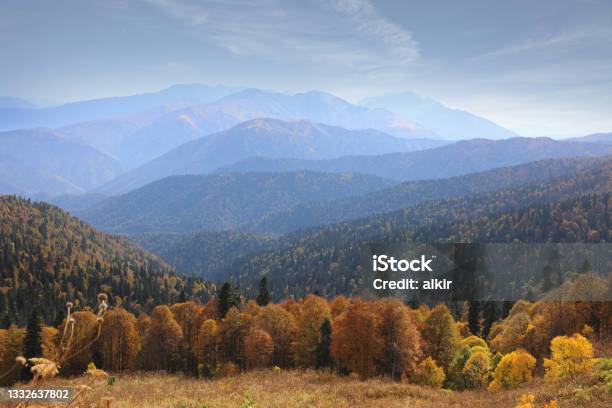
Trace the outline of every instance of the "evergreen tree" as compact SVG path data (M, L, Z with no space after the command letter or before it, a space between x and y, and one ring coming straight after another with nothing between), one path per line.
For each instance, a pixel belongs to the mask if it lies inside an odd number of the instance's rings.
M234 290L229 282L225 282L222 286L219 292L218 297L218 310L221 317L223 318L232 307L239 305L239 300Z
M330 367L333 363L333 359L331 355L332 329L331 319L325 318L320 328L320 339L316 349L316 356L317 360L316 364L318 368Z
M24 342L24 356L29 359L35 357L42 357L42 323L40 315L36 309L32 313L30 319L28 320ZM22 381L28 381L32 379L32 375L29 369L24 369L22 372Z
M471 333L478 336L481 330L480 323L480 316L481 306L479 301L468 301L468 322L469 328Z
M260 280L259 287L259 292L256 299L257 304L261 306L265 306L269 304L271 299L271 297L267 287L267 277L265 276Z

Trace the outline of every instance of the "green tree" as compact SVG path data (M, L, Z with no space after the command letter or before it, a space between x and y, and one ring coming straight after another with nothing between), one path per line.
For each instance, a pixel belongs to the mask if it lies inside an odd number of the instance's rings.
M330 318L325 318L321 326L320 331L320 337L319 342L316 349L316 354L317 360L316 364L317 368L331 367L333 363L333 359L331 355L332 329L332 324Z
M260 280L259 287L259 292L256 299L257 304L261 306L265 306L269 304L271 299L271 297L267 287L267 277L265 276Z
M42 323L40 315L36 309L32 313L27 323L26 332L24 342L24 356L27 358L42 357ZM22 380L27 381L33 379L30 370L22 370Z
M239 300L233 288L229 282L225 282L222 286L218 294L218 309L219 313L222 318L226 316L227 312L233 307L239 305Z
M460 351L460 338L457 327L449 309L445 305L441 304L435 307L431 312L428 318L425 320L422 332L422 337L425 341L426 345L425 350L425 355L431 356L437 363L443 369L447 370L458 352Z

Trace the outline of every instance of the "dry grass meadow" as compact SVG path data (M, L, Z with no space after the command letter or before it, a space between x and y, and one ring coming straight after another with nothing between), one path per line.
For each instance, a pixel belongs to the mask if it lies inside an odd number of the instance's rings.
M140 408L144 407L167 408L216 408L221 407L244 408L293 407L382 407L386 408L405 407L515 407L522 393L532 393L535 397L535 407L539 408L552 399L556 399L560 407L612 407L611 391L594 377L587 376L571 381L551 383L538 378L530 384L495 393L480 391L460 391L437 390L415 385L395 382L385 379L372 379L365 381L350 377L341 377L324 372L293 370L285 370L278 372L268 369L212 380L204 380L160 373L135 373L116 376L114 384L110 387L105 379L99 379L88 383L91 388L75 406L86 407ZM85 378L51 380L50 385L58 386L68 384L76 386L85 382Z

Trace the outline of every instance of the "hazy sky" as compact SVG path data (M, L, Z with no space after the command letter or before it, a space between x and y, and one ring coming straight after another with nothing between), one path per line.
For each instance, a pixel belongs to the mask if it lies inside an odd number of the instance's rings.
M28 99L64 101L157 90L173 84L193 82L248 86L285 91L326 90L353 101L387 92L409 90L486 117L524 135L569 135L612 130L612 0L474 1L261 0L198 1L192 0L149 0L51 1L3 0L0 4L0 95L20 96Z

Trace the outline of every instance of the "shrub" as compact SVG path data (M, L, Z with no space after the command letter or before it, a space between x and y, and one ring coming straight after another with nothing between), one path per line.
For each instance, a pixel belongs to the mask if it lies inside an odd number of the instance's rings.
M489 391L494 391L501 388L505 388L531 381L532 379L532 370L536 363L536 359L526 351L522 349L519 349L503 356L496 368L494 374L494 380L489 386Z
M428 357L420 363L417 368L417 383L424 385L430 386L436 388L440 388L444 382L445 376L443 369L437 366L436 362L430 357Z
M480 350L478 350L473 352L465 364L462 371L466 388L476 388L484 386L489 380L491 369L491 364L490 353Z
M565 336L559 336L554 338L551 342L551 359L544 359L544 366L546 370L546 378L553 379L569 377L574 377L577 375L588 372L592 369L595 362L593 358L593 349L591 344L585 337L580 334L575 334L571 337Z
M533 394L522 394L519 399L519 401L515 408L535 408L535 398Z

